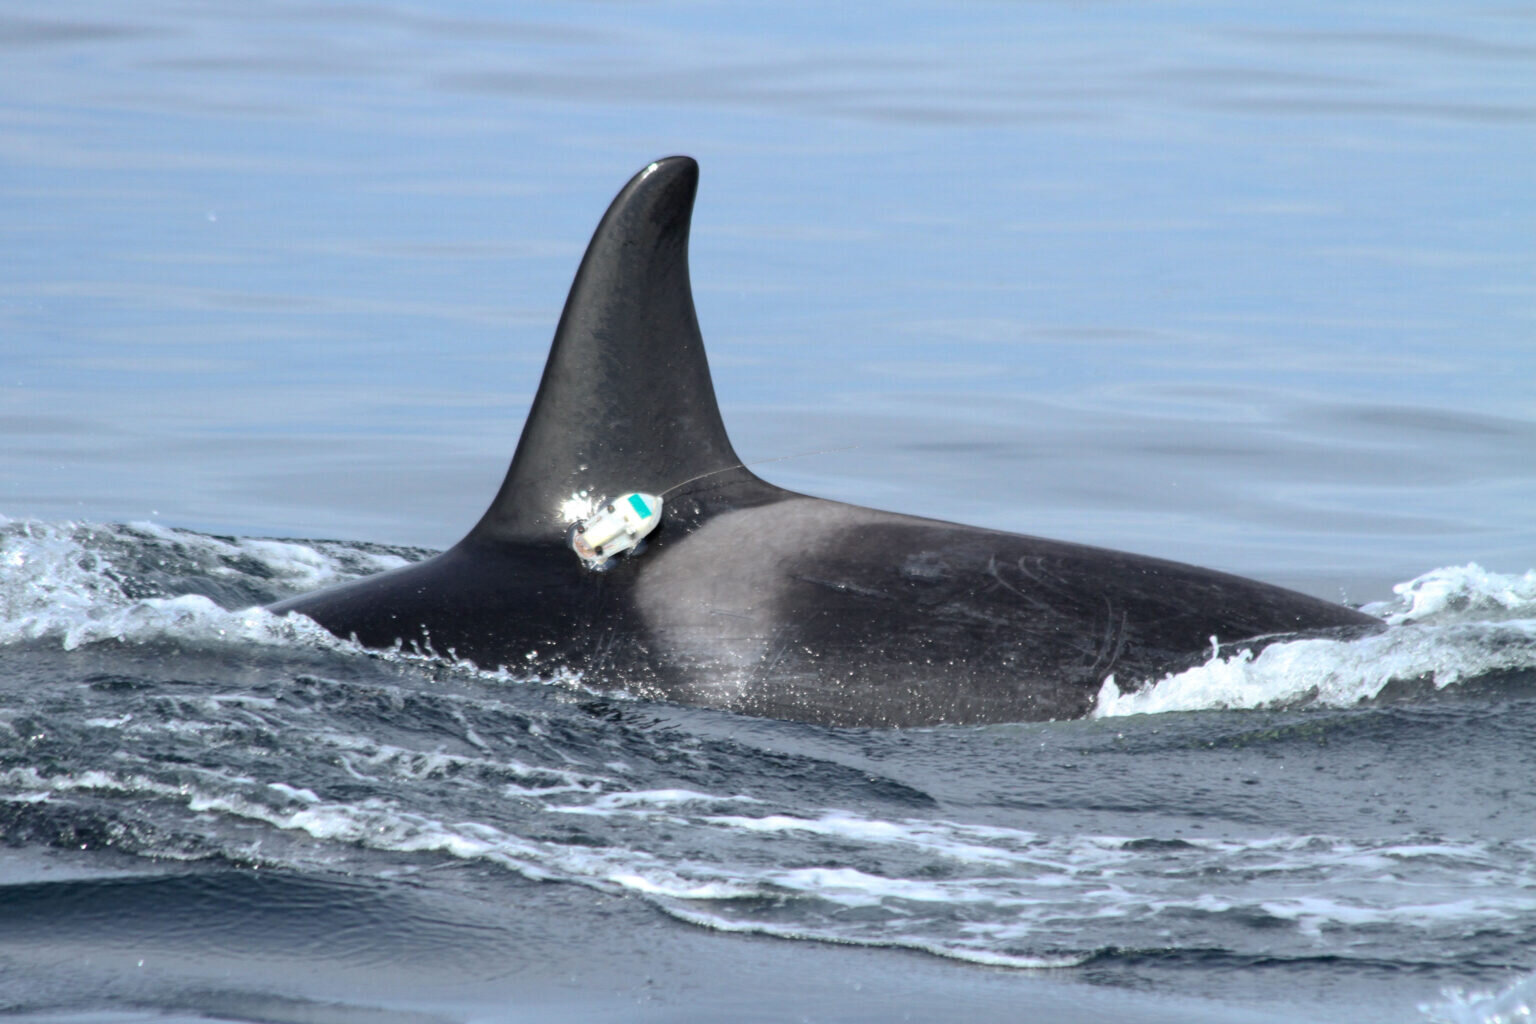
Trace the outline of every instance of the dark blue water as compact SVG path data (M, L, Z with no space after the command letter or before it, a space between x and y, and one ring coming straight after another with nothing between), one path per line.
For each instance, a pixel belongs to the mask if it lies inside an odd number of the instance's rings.
M538 679L340 642L306 620L273 617L252 604L419 557L413 548L222 538L152 526L91 527L12 521L0 533L0 836L0 1006L29 1018L126 1010L243 1020L382 1019L423 1011L433 1019L837 1019L945 1016L958 998L980 1019L1014 1020L1022 1008L1058 1019L1214 1019L1416 1019L1422 1001L1446 1019L1497 1020L1490 1008L1442 989L1502 990L1507 1005L1529 1000L1536 910L1536 796L1536 577L1438 572L1374 610L1397 625L1381 637L1271 645L1258 659L1224 658L1124 697L1107 686L1094 718L1078 722L894 731L819 728L646 702L566 676Z
M1226 1019L1490 1020L1528 1000L1532 960L1531 704L1536 418L1532 411L1536 18L1522 8L993 5L433 5L13 5L0 12L0 536L0 1007L34 1016L531 1019L886 1018L915 1016ZM692 247L695 293L727 426L746 459L846 448L761 467L775 483L864 504L1175 557L1349 599L1405 626L1378 641L1276 648L1102 702L1091 722L901 733L846 732L740 719L359 651L242 608L454 541L477 517L504 473L580 250L613 190L650 158L691 153L704 167ZM1510 987L1499 1005L1438 993Z

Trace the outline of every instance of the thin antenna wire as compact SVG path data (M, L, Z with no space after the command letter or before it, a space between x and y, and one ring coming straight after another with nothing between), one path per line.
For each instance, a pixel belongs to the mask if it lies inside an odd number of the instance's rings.
M747 468L752 466L810 456L834 453L856 449L859 445L849 445L840 447L797 453L776 457L736 463L726 467L696 475L666 489L658 497L663 497L688 484L707 477L739 468Z

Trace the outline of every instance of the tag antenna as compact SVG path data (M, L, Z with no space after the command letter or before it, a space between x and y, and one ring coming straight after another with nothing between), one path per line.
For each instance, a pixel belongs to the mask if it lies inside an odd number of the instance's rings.
M859 445L848 445L839 447L796 453L777 457L754 460L750 462L738 462L728 466L696 475L671 486L662 492L660 496L664 497L676 490L698 480L739 468L743 468L793 459L853 450Z

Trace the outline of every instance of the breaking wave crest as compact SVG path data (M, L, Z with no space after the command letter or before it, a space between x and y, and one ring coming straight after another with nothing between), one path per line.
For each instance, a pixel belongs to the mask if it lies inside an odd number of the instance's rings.
M1112 676L1103 685L1094 710L1095 717L1218 709L1249 709L1309 705L1343 707L1405 691L1415 693L1504 677L1536 682L1536 570L1518 576L1493 573L1473 564L1436 570L1394 587L1395 597L1363 608L1395 628L1352 639L1309 638L1273 643L1257 651L1244 647L1231 654L1220 651L1214 637L1212 657L1205 663L1126 693Z
M373 871L386 862L478 864L637 898L678 919L724 931L915 949L972 962L1015 967L1056 966L1159 951L1195 956L1404 958L1406 949L1465 959L1520 942L1536 916L1536 848L1524 837L1273 823L1273 806L1251 813L1240 797L1176 820L1130 772L1105 769L1111 748L1077 749L1118 728L1090 722L1038 733L1043 753L1014 749L1029 733L1010 727L881 735L742 721L714 713L600 699L568 687L521 686L432 657L361 650L299 617L272 617L257 606L297 591L397 566L428 554L411 548L213 537L150 525L106 526L0 521L0 647L11 660L10 701L0 708L0 829L11 841L104 846L147 860L210 858L308 871ZM1504 577L1470 567L1426 573L1371 610L1396 628L1351 641L1301 640L1223 658L1125 695L1107 686L1098 714L1359 702L1407 678L1435 688L1536 666L1536 605L1530 577ZM973 761L986 770L957 801L933 798L915 744L928 747L946 781ZM1154 720L1133 734L1150 752L1166 741L1182 772L1192 759ZM1224 812L1242 825L1213 836L1199 829ZM1125 803L1135 814L1104 819L1101 808Z
M1492 991L1451 988L1444 991L1442 1000L1435 1003L1420 1004L1420 1012L1433 1024L1516 1024L1536 1019L1536 975L1525 975L1511 982L1504 988Z
M47 774L25 766L0 773L8 802L40 802L78 795L166 803L190 814L222 820L231 837L222 854L277 867L345 869L354 849L441 856L503 867L532 880L568 882L641 897L675 918L718 930L917 950L987 965L1030 968L1071 966L1115 950L1196 946L1218 936L1234 955L1308 956L1323 952L1369 956L1380 933L1408 929L1430 943L1460 942L1469 928L1517 928L1536 913L1532 844L1412 837L1369 841L1317 835L1171 841L1096 835L1058 835L929 819L878 819L847 810L777 813L755 798L679 789L635 790L600 774L480 761L506 786L498 796L536 804L540 817L587 819L630 842L570 842L550 837L551 825L525 821L517 829L489 817L451 818L384 796L349 801L330 799L311 788L208 771L169 778L154 770ZM318 737L317 746L346 762L359 779L443 780L466 766L334 737ZM284 844L249 830L254 823L319 842ZM176 849L157 848L155 857L178 856Z
M412 549L210 536L148 523L101 525L0 520L0 643L56 639L65 651L108 640L139 642L173 635L185 641L334 645L336 639L305 618L272 616L257 606L285 593L316 587L406 564Z
M106 641L141 643L171 638L180 644L234 644L358 651L301 616L272 616L259 606L287 595L397 567L432 554L422 549L335 542L218 537L147 523L101 525L0 520L0 644L56 641L65 652ZM1473 564L1437 569L1394 587L1394 597L1363 608L1395 628L1354 639L1307 638L1269 644L1261 649L1219 649L1203 664L1132 689L1110 676L1097 698L1095 717L1217 709L1250 709L1310 705L1341 707L1407 692L1417 694L1501 676L1536 682L1536 569L1520 575L1494 573Z

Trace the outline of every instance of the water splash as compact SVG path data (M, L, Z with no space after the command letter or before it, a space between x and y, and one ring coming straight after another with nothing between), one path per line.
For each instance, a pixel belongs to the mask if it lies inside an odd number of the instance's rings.
M1443 1002L1420 1004L1419 1009L1432 1024L1526 1024L1536 1019L1536 975L1526 975L1515 980L1501 991L1469 991L1462 989L1446 989Z
M1414 579L1394 586L1395 599L1365 606L1364 610L1394 625L1425 622L1444 623L1460 621L1494 621L1536 618L1536 569L1518 575L1491 573L1474 563L1463 566L1435 569Z
M1437 569L1393 588L1397 598L1365 607L1395 628L1351 640L1314 638L1271 644L1256 653L1246 648L1225 656L1214 651L1208 662L1127 693L1112 676L1102 685L1093 714L1099 718L1175 711L1270 708L1312 704L1339 708L1378 698L1394 683L1440 688L1503 672L1536 673L1536 570L1519 576L1491 573L1475 565Z

